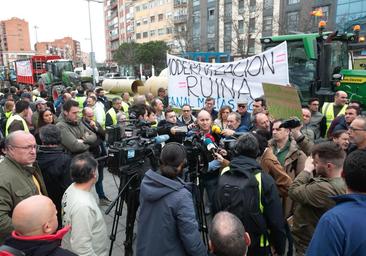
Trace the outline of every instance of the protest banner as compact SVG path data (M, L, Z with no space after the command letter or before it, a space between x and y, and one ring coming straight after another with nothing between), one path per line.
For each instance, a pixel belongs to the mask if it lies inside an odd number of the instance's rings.
M267 104L268 111L272 118L277 119L288 119L293 117L297 117L301 120L303 120L302 116L302 112L300 99L298 94L296 88L291 86L282 86L275 84L263 83L264 94Z
M287 47L286 42L277 46L259 54L248 58L232 62L222 63L208 63L198 62L167 54L168 72L168 82L169 101L170 105L176 108L181 108L183 104L188 104L196 108L202 108L206 97L213 97L216 101L216 109L224 105L228 105L235 109L237 100L245 100L251 103L254 98L262 96L263 92L262 83L264 82L285 85L289 83L287 52Z

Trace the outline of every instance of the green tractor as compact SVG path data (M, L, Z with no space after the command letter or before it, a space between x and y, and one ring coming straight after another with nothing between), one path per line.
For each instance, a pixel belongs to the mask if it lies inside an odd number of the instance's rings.
M42 90L46 90L50 96L51 95L54 100L57 99L63 90L68 87L76 88L78 86L82 85L81 82L80 76L73 71L73 65L71 60L56 59L54 60L47 60L46 65L47 72L41 75L38 81L39 89Z
M366 106L366 70L353 70L353 65L352 46L358 43L358 32L352 33L338 34L338 32L323 32L325 24L323 22L319 27L319 33L305 34L282 35L262 38L261 42L264 50L275 46L285 41L287 42L288 57L289 75L290 83L297 88L301 100L304 104L312 97L318 97L322 102L327 101L332 101L336 90L345 90L351 99L356 99L361 101L362 105Z

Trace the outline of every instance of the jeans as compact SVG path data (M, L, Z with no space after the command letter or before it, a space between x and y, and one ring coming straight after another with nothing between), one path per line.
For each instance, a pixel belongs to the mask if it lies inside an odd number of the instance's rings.
M104 189L103 188L103 184L104 170L104 162L100 162L98 166L98 180L95 185L95 188L98 195L99 199L105 197Z

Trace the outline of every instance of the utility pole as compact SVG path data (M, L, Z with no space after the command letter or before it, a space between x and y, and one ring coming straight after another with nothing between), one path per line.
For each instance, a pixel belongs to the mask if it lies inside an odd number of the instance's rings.
M93 0L86 0L88 3L88 8L89 20L90 44L91 50L90 55L90 59L92 71L93 77L93 87L94 89L96 85L95 82L95 54L93 48L92 30L91 21L90 6L90 2L103 3L103 1Z

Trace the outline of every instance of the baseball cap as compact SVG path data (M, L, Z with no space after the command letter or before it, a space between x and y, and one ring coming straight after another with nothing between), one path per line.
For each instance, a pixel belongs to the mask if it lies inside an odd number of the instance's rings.
M45 104L48 102L46 100L42 98L38 98L35 102L36 106L38 104Z
M237 101L237 105L247 105L248 103L249 102L245 99L238 99Z

